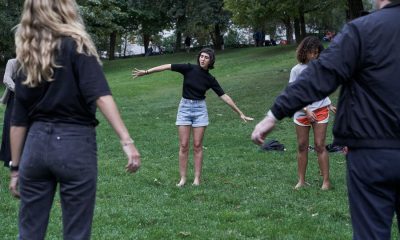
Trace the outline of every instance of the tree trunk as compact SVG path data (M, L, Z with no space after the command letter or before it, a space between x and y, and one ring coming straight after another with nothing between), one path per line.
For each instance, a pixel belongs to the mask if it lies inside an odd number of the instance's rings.
M307 35L306 29L305 18L303 9L300 9L299 17L300 23L300 28L301 40L303 40Z
M116 31L115 31L111 33L110 36L109 54L109 60L114 60L115 58L115 49L117 33Z
M222 40L221 31L219 24L215 24L214 27L214 37L212 38L213 40L214 48L219 50L223 49L221 48L222 44Z
M144 45L145 55L147 54L149 49L148 50L150 39L150 35L146 33L143 33L143 37Z
M293 29L290 17L291 16L287 16L286 14L282 20L285 26L286 30L286 34L287 44L291 44L293 41Z
M294 21L294 28L296 43L298 44L300 43L302 39L300 27L300 22L298 18L295 18Z
M127 37L128 39L128 35L127 33L124 37L124 47L123 56L126 57L126 53L128 41Z
M181 48L182 42L182 33L181 31L177 29L176 32L176 39L174 49L175 52L179 52Z
M347 0L348 7L347 14L346 13L348 22L349 21L353 19L357 18L361 16L362 12L364 9L362 0Z

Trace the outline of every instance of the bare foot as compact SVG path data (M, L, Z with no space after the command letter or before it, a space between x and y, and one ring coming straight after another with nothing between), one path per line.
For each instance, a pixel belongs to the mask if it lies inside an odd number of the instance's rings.
M179 183L175 185L178 187L183 187L185 185L186 181L186 179L181 179Z
M306 182L298 182L294 188L295 190L299 190L301 188L305 187L310 186L310 184Z
M321 190L330 190L331 188L331 186L329 182L325 183L323 183L321 187Z
M198 179L194 179L194 181L192 185L195 186L199 186L200 184L200 180Z

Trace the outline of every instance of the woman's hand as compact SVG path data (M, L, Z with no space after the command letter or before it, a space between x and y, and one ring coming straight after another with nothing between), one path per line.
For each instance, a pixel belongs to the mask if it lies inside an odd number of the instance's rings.
M128 162L126 166L125 167L127 172L134 173L140 168L141 162L140 155L138 151L133 143L131 143L122 146L124 152L128 159Z
M146 75L147 74L147 70L140 70L136 68L132 71L132 76L134 76L134 78L135 78Z
M329 110L333 112L335 115L337 110L337 109L334 105L330 104L332 105L329 105Z
M250 117L243 115L245 114L241 114L240 117L244 122L251 121L255 119Z
M18 189L18 171L12 171L10 175L10 180L9 189L13 197L18 198L20 198L20 195Z
M317 118L314 112L307 109L306 111L305 109L306 115L307 117L310 122L312 123L316 122Z

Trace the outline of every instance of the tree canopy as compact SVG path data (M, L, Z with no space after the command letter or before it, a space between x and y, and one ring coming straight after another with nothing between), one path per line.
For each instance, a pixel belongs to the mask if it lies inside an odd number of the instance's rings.
M122 39L132 39L135 35L142 41L141 45L147 50L150 41L158 39L161 31L168 30L174 33L175 40L174 45L176 51L180 51L184 36L190 36L198 46L212 45L216 49L221 49L225 36L229 30L231 34L239 27L250 29L254 32L258 31L265 35L275 37L281 32L286 34L278 36L285 39L292 44L294 35L297 42L309 34L321 35L326 31L338 31L345 22L360 16L365 6L370 7L371 1L367 0L217 0L205 0L201 1L189 0L77 0L87 28L99 50L106 50L110 59L114 59L114 52L120 47ZM14 54L14 44L12 28L18 24L24 0L0 0L0 23L2 27L0 31L0 58L3 62Z

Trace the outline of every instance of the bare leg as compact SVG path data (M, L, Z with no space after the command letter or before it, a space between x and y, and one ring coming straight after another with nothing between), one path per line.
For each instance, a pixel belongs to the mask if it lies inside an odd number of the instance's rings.
M317 124L313 124L314 138L315 148L316 154L317 152L319 166L323 177L323 181L321 189L326 190L330 189L331 186L329 178L329 156L327 151L325 147L326 132L328 123L319 123L321 124L315 123Z
M296 125L296 129L298 148L297 154L298 166L298 182L295 187L295 189L298 189L307 185L308 185L305 180L306 170L308 162L308 153L309 139L309 135L310 127L308 127Z
M202 167L203 153L203 143L202 145L204 134L206 127L195 127L197 128L193 128L193 138L194 158L194 164L195 176L194 180L193 185L199 185L200 183Z
M191 126L178 126L179 138L179 163L180 181L177 185L178 187L182 187L186 182L186 176L188 159L189 147L189 142L190 136Z

